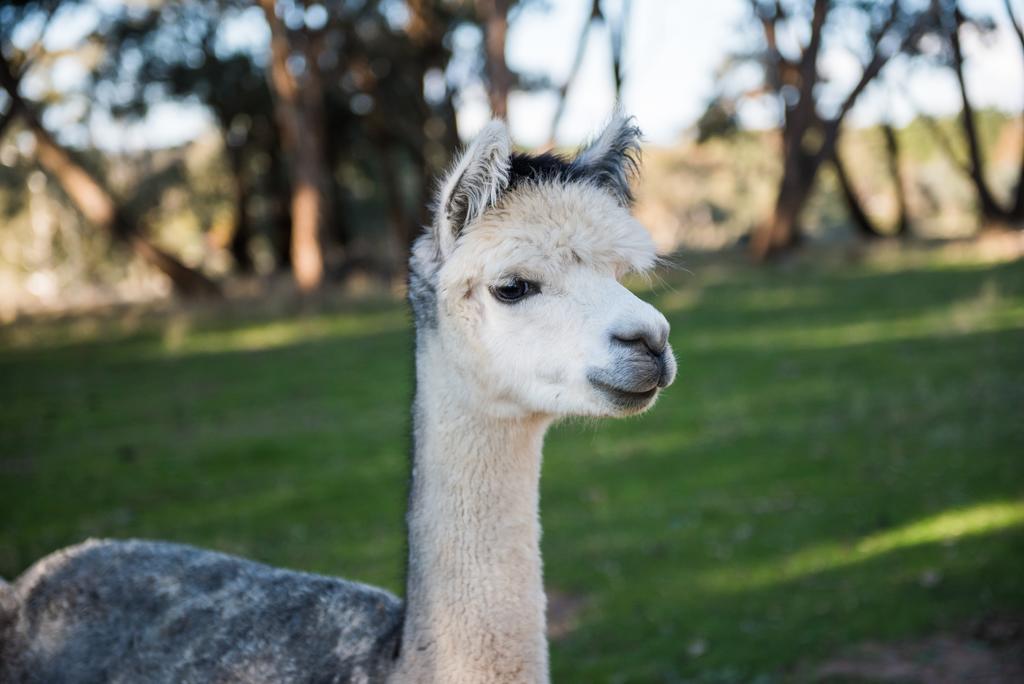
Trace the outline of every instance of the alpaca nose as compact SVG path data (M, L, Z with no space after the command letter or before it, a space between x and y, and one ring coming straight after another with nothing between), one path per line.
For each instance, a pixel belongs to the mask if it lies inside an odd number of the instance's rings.
M644 349L652 355L657 357L663 353L666 347L669 329L666 323L665 325L632 327L612 334L613 341L621 345L638 349Z

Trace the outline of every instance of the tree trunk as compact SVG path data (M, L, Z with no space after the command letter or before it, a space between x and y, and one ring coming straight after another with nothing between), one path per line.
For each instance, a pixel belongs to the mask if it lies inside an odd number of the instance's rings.
M340 159L351 157L352 153L349 146L333 135L333 129L324 125L321 129L325 137L323 147L325 165L330 183L324 194L325 209L324 216L330 217L328 225L329 229L324 237L325 242L329 241L341 247L343 253L347 259L353 235L350 223L347 219L349 215L346 196L343 189L334 182L333 171L338 168Z
M891 232L883 231L865 210L848 175L838 149L833 149L832 160L838 183L846 203L850 218L861 237L871 239L890 236L905 236L909 234L910 228L905 189L899 167L899 149L895 130L888 124L883 124L882 128L886 143L888 167L893 180L898 207L898 215L895 227Z
M1010 211L1010 218L1018 222L1024 222L1024 138L1022 138L1021 151L1021 157L1018 169L1018 180L1015 188L1013 205ZM1005 0L1004 2L1010 21L1022 50L1024 50L1024 30L1018 20L1016 13L1013 8L1012 0Z
M308 110L319 100L322 107L322 95L318 78L307 78L303 93L288 66L291 49L286 28L275 13L275 0L260 0L271 32L271 53L268 66L271 91L274 97L275 112L281 129L283 144L289 161L291 181L291 232L290 255L294 277L299 288L305 292L313 291L322 284L324 266L320 238L324 206L322 188L327 176L322 147L324 137L316 127L323 119ZM318 72L317 59L306 59L307 73L315 76Z
M512 87L512 75L505 58L505 45L508 26L508 13L511 0L477 0L477 12L484 29L486 66L489 86L489 98L493 116L504 119L508 117L508 97Z
M796 246L800 241L799 216L810 194L813 177L809 179L793 165L787 164L772 216L769 220L755 229L751 239L751 254L755 261L763 261L771 256Z
M136 232L131 232L128 237L133 252L145 261L159 270L170 279L175 292L183 296L192 298L207 297L219 297L221 293L220 288L213 282L197 271L183 264L171 255L161 249Z
M111 195L92 174L74 159L71 154L57 143L43 126L38 116L19 93L19 80L0 47L0 87L7 92L11 102L7 122L16 114L21 115L32 133L36 144L37 158L40 164L59 184L88 221L106 231L117 240L127 242L136 254L166 275L177 293L187 296L219 296L220 288L200 272L190 268L154 245L138 232L137 218L127 216Z
M886 142L887 157L896 195L898 210L898 216L895 233L898 237L908 237L911 232L911 224L908 207L906 189L900 167L900 151L897 134L891 125L886 122L882 127Z
M751 237L751 255L755 261L764 261L774 253L784 251L797 245L801 240L799 225L799 217L810 195L819 164L816 155L809 155L802 151L797 144L783 144L786 151L782 178L773 212L770 219L756 228Z
M29 111L17 95L15 99L27 122L35 140L38 162L49 175L56 180L87 221L108 232L115 240L127 243L138 256L169 278L176 293L187 297L202 296L218 296L221 290L215 283L199 272L183 264L172 256L154 245L138 232L137 219L128 216L96 179L50 136L33 113Z
M228 246L239 273L252 273L254 268L252 257L248 250L252 232L248 208L249 186L244 166L243 150L240 145L232 145L229 141L226 145L226 154L234 179L233 189L235 209L235 218L234 229Z
M888 18L868 34L872 47L870 58L863 66L859 80L846 96L835 115L827 119L821 117L816 108L817 85L822 80L817 70L817 61L823 41L823 31L834 3L824 0L814 0L810 23L809 37L797 60L786 57L777 48L777 22L791 19L782 2L776 2L771 13L758 9L767 6L754 2L755 14L762 24L767 47L766 83L779 95L784 111L782 131L784 166L778 197L772 218L754 231L751 241L752 257L761 261L775 250L790 247L799 242L798 217L809 196L820 165L834 158L843 120L867 87L878 75L896 52L885 47L891 31L903 14L898 3L890 3ZM918 19L903 31L899 49L904 49L918 34L922 22ZM852 208L860 209L840 164L836 167ZM785 86L795 87L796 101L788 104L782 96ZM868 219L861 210L859 218Z
M990 220L998 220L1006 217L1006 212L998 205L985 179L982 153L975 122L975 113L968 96L963 68L963 57L959 35L959 29L964 19L957 8L954 12L954 23L949 32L949 39L952 50L953 64L962 102L961 121L962 128L967 144L969 156L969 174L976 191L982 218Z
M1010 218L1017 222L1024 222L1024 142L1022 142L1021 158L1019 164L1018 179L1014 193L1014 200L1010 212Z
M833 154L833 165L839 186L845 200L850 218L858 232L861 236L870 239L884 237L884 233L880 230L867 214L863 207L847 173L838 150Z
M291 257L291 232L292 228L291 211L291 194L290 179L282 150L283 144L279 131L275 125L276 136L265 150L269 158L269 167L266 176L268 185L264 191L268 199L268 221L271 232L271 245L277 270L292 270Z
M754 230L751 240L751 255L757 261L763 261L774 253L791 248L800 242L799 216L809 196L822 156L823 149L804 150L804 142L810 129L821 129L825 126L815 111L814 86L820 79L817 69L817 59L822 41L822 32L831 6L824 0L815 0L810 25L810 38L800 57L799 63L782 58L776 46L775 22L782 17L780 8L775 18L762 20L769 52L773 62L769 78L780 92L784 84L783 71L799 83L799 98L792 106L783 102L784 118L782 128L783 174L772 217Z
M107 231L118 240L127 242L136 254L166 275L171 281L176 292L185 296L215 296L221 294L218 286L199 272L190 268L151 243L138 232L137 219L126 215L109 194L91 174L74 160L67 151L60 147L34 117L30 117L30 126L35 138L39 163L59 184L89 222Z

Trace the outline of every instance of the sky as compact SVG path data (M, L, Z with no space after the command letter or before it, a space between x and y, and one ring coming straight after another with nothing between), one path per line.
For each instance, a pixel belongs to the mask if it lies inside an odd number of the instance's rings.
M678 141L699 117L716 88L716 69L727 55L760 34L751 24L747 0L634 0L624 44L623 109L635 116L648 142L664 146ZM542 0L526 4L513 19L506 48L509 66L524 73L548 75L553 83L563 83L569 71L578 39L589 12L590 0ZM998 28L985 45L973 38L965 39L966 67L970 95L976 107L993 107L1016 113L1024 111L1024 60L1000 0L965 0L966 9L994 17ZM886 118L900 126L920 109L939 116L959 111L959 96L951 72L897 59L883 73L888 77L869 87L849 117L853 125L868 125ZM580 73L569 91L565 114L556 136L560 144L577 144L593 133L610 114L614 99L609 38L603 25L592 29ZM178 144L199 135L212 124L203 108L169 103L154 107L144 122L127 127L99 117L91 122L89 135L98 146L113 151ZM509 103L509 121L515 141L526 148L545 146L557 101L553 93L513 93ZM98 0L61 15L48 32L47 48L65 47L89 30L98 15L96 7L116 5L115 0ZM861 72L856 60L837 51L826 55L820 68L829 78L828 90L836 99L849 90ZM463 91L458 108L460 132L470 138L489 118L486 95L481 84ZM265 46L268 34L259 11L255 8L224 30L221 40L231 46ZM739 110L742 124L751 127L771 127L777 122L775 109L750 102ZM54 78L72 83L83 76L80 65L68 64L55 71ZM457 49L474 50L474 36L457 36ZM606 12L615 16L622 0L605 0Z
M730 51L749 43L750 31L748 0L633 0L631 20L625 43L623 107L636 117L649 142L669 145L697 120L715 89L715 70ZM1024 110L1024 65L1020 45L1007 20L1002 0L965 0L966 10L987 14L997 20L999 27L988 46L971 39L965 40L967 78L971 100L976 107L996 107L1016 114ZM562 82L569 71L578 36L588 12L589 0L552 0L546 12L538 4L518 18L510 32L507 58L512 68L550 73L557 84ZM894 62L887 82L905 84L905 93L894 87L872 86L850 114L853 125L869 125L889 116L899 125L911 120L917 107L938 115L959 112L959 97L955 80L948 70L919 67L911 69L903 62ZM590 43L578 80L568 95L567 109L557 137L561 143L574 144L582 140L609 115L614 97L608 33L591 30ZM546 142L556 104L553 96L520 94L511 99L509 121L518 143L534 147ZM847 93L860 75L859 62L834 56L822 63L822 70L834 79L836 92ZM462 107L460 123L469 135L487 119L487 108L481 94ZM753 127L771 127L777 122L775 111L751 105L739 111L743 124ZM1023 11L1024 3L1014 0Z

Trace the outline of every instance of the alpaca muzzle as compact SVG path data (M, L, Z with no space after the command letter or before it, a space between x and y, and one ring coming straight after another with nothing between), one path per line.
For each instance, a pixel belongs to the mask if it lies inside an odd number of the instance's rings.
M651 402L659 390L671 384L675 378L677 366L670 347L665 341L658 350L655 345L649 345L641 339L625 340L615 337L615 352L612 363L606 367L593 368L588 371L587 378L591 385L616 407L627 410L645 406Z

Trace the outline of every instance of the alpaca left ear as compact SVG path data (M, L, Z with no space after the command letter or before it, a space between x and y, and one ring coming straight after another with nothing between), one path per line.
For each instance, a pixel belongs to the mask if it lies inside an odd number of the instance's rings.
M572 164L580 169L585 176L591 178L614 195L622 206L631 207L635 199L630 186L632 180L639 175L639 166L641 131L636 125L634 119L625 115L620 109L616 108L612 118L599 136L579 150Z
M494 120L486 125L466 150L442 183L438 198L434 224L434 237L443 257L448 257L458 236L468 225L479 219L486 209L494 205L508 186L511 160L511 140L506 125L501 120Z

